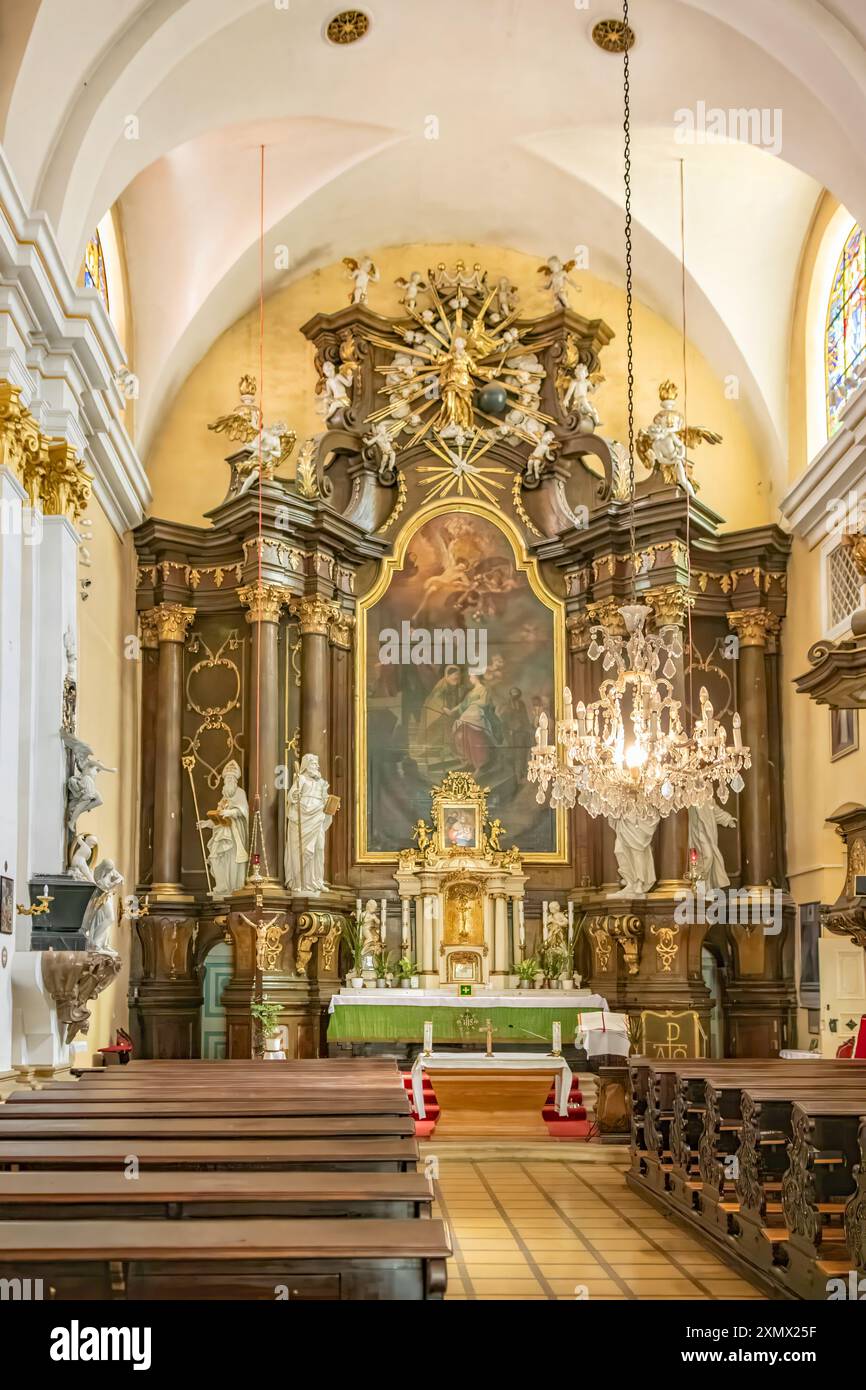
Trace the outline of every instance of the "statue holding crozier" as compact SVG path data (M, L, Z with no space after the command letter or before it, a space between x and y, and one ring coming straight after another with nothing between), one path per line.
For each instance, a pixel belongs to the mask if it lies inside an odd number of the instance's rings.
M329 793L329 783L321 776L318 757L309 753L303 756L287 794L286 811L285 880L287 888L297 895L316 896L328 890L325 880L325 849L326 835L342 799Z
M249 809L246 794L240 785L241 769L234 759L224 765L222 792L217 807L207 813L207 817L197 821L197 829L212 829L207 855L212 883L210 897L223 898L243 887L246 879L249 856Z

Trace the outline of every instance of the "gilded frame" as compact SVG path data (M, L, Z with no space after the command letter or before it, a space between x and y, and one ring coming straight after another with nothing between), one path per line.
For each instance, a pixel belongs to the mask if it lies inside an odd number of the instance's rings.
M397 864L398 852L367 851L367 755L366 718L367 613L388 590L394 572L403 569L411 538L428 520L450 513L467 513L487 519L503 533L511 548L517 569L526 575L533 594L553 614L555 719L562 718L562 693L566 684L565 605L544 584L535 561L527 552L520 532L506 515L484 500L463 497L456 506L453 498L425 503L408 519L395 538L391 555L384 558L380 575L366 596L358 600L355 653L354 711L357 736L355 740L355 863ZM520 855L524 863L568 864L566 814L563 806L555 810L556 848L553 852L527 852Z

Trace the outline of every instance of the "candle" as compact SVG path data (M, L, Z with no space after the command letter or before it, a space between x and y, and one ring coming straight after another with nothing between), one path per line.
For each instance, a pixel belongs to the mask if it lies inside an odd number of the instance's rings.
M539 747L547 748L547 739L548 719L546 713L542 712L539 717L538 734Z
M386 942L387 920L387 900L384 896L381 900L380 923L380 938L383 944Z
M401 925L401 945L404 953L408 953L410 942L410 934L409 915L410 907L408 898L401 899L401 912L402 916Z
M362 901L359 896L356 900L356 917L360 920L362 912Z
M568 942L570 947L571 943L573 930L574 912L574 903L570 899L567 904L568 920Z
M544 900L542 904L542 939L546 944L548 937L548 901Z
M423 1027L423 1053L428 1056L432 1053L433 1037L433 1021L425 1021Z
M522 899L518 901L518 937L521 956L525 955L525 930L524 903Z
M561 1032L561 1023L555 1020L552 1024L552 1053L555 1057L561 1055L561 1047L562 1043Z

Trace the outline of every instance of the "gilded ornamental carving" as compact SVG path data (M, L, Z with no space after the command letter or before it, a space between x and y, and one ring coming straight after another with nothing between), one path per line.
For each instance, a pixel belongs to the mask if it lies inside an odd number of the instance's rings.
M262 582L243 586L237 589L238 598L247 611L246 617L249 624L260 622L278 622L282 608L289 600L290 596L287 590L279 585Z

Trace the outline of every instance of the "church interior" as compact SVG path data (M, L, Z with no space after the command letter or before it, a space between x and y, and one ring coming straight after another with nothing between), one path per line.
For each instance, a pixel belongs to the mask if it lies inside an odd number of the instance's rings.
M439 1L435 8L392 0L341 10L317 0L3 0L0 11L0 1281L4 1297L73 1300L571 1301L761 1306L866 1299L866 749L858 741L866 694L866 233L866 0Z

